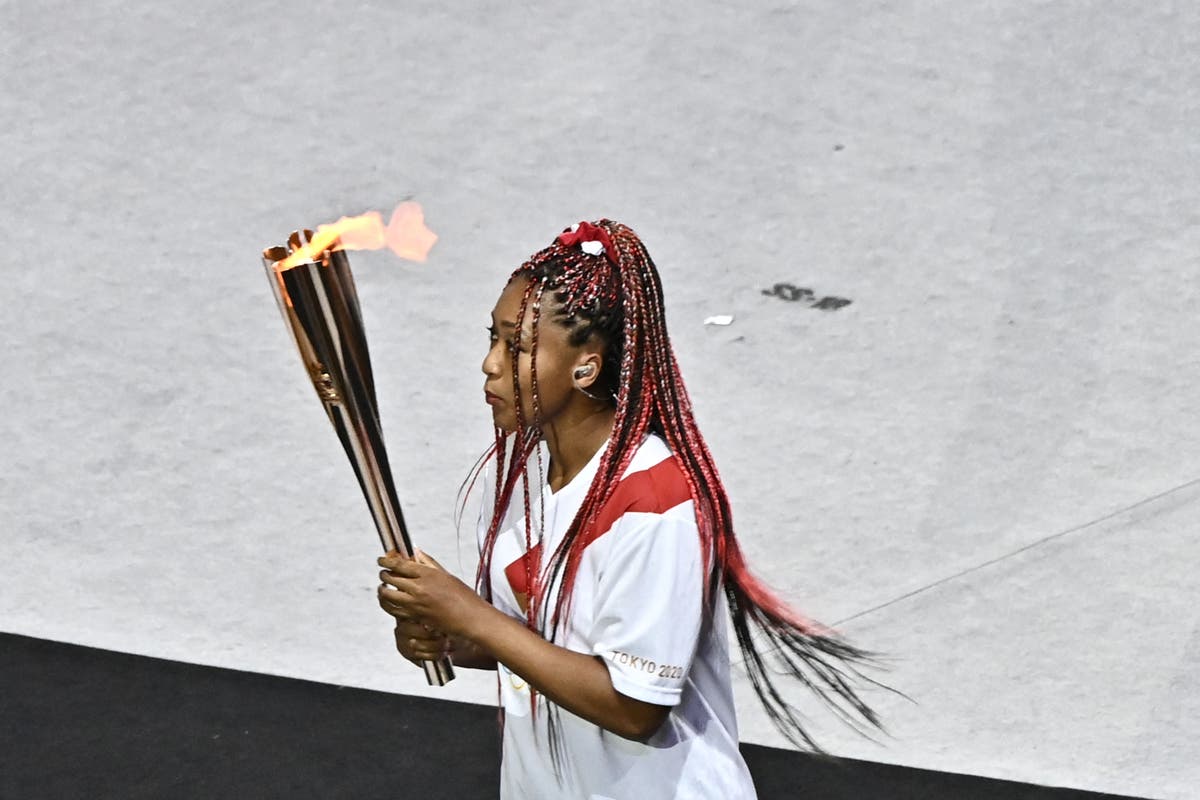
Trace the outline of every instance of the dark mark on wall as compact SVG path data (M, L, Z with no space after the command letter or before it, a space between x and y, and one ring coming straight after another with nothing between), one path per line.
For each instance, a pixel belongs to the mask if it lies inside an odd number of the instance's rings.
M814 308L825 311L835 311L853 302L848 299L830 296L825 296L811 306Z
M773 296L788 302L800 302L809 307L824 311L834 311L850 304L852 300L831 296L817 298L811 289L796 286L789 283L776 283L771 289L762 289L762 295Z

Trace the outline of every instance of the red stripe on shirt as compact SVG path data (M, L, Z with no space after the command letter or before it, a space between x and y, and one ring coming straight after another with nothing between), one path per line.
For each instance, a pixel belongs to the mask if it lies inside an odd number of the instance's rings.
M692 499L684 474L674 456L669 456L653 467L630 474L622 479L584 536L584 548L611 530L620 517L627 513L664 513ZM532 556L534 564L540 564L542 547L540 542L505 568L505 575L523 608L528 590L528 562Z

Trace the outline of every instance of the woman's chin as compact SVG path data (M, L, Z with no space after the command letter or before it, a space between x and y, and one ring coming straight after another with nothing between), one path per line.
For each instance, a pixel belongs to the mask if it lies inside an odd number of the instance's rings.
M510 434L515 432L517 427L515 418L510 414L502 410L493 407L492 413L494 425L506 434Z

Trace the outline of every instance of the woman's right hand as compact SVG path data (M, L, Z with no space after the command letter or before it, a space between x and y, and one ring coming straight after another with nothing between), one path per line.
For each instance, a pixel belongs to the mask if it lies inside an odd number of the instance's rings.
M395 641L398 652L407 659L418 665L424 661L435 661L448 654L450 647L447 637L417 622L397 617L394 632Z

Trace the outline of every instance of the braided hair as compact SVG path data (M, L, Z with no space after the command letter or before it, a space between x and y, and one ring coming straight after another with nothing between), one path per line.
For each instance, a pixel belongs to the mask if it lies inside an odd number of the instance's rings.
M591 390L615 409L612 433L581 507L553 553L526 559L527 626L551 642L568 617L572 590L589 532L647 434L655 433L664 439L685 478L694 506L706 568L706 609L714 592L723 591L741 655L755 691L773 722L796 746L821 752L793 705L779 692L776 675L798 679L855 729L883 728L875 712L859 697L854 684L859 680L878 685L858 668L876 663L873 656L791 609L750 572L735 534L729 501L710 452L700 432L667 334L662 287L657 270L641 239L626 225L604 219L572 227L516 269L508 281L527 280L518 315L518 329L529 314L532 323L530 392L532 419L526 419L518 379L518 349L511 351L517 426L514 435L496 427L495 441L466 482L472 485L490 458L495 464L495 495L476 580L480 593L490 601L492 552L507 509L519 487L525 510L526 551L532 551L534 524L531 518L529 466L532 458L541 481L541 411L537 377L538 326L544 315L566 328L573 347L595 340L604 346L601 371ZM552 706L551 738L555 732ZM548 557L545 568L536 562Z

